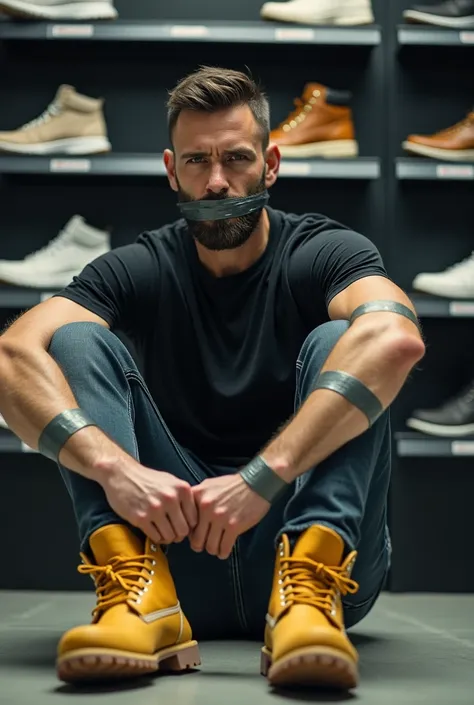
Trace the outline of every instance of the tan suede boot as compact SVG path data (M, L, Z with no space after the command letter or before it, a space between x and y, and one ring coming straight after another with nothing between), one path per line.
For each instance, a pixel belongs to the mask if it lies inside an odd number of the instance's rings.
M62 636L58 649L57 670L60 679L69 682L117 677L132 677L159 670L180 671L201 664L197 642L192 640L191 628L181 609L166 557L160 547L147 540L144 545L128 527L121 525L108 525L97 530L90 538L90 545L96 564L90 563L85 555L81 554L84 564L78 567L79 572L93 576L97 594L97 605L93 612L92 624L73 628Z
M358 584L349 577L357 555L355 550L342 562L344 546L342 539L335 531L316 524L300 536L292 553L288 537L284 534L278 552L265 634L265 645L262 651L262 672L272 685L313 685L346 689L356 687L358 678L357 669L358 655L345 633L341 595L358 592Z
M111 146L107 136L107 130L103 112L104 101L79 94L72 86L61 85L54 100L42 115L16 130L0 132L0 151L17 153L43 155L58 154L83 155L111 151Z

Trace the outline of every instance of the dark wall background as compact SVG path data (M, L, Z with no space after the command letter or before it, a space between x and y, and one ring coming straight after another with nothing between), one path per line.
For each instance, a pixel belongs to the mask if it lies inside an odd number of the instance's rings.
M248 68L264 85L270 98L274 126L288 114L307 81L353 90L354 117L361 155L382 158L382 179L367 182L313 179L281 179L272 191L272 206L295 212L319 210L366 234L379 246L391 277L407 291L416 272L441 269L470 253L472 237L472 184L460 182L396 182L393 160L402 154L400 143L411 131L431 132L457 122L471 106L473 93L473 52L468 49L411 48L398 52L395 29L408 2L400 0L373 0L377 23L383 27L383 44L377 47L277 46L190 43L174 44L39 42L0 43L0 130L14 128L40 114L52 99L59 84L68 82L87 95L104 96L110 138L115 152L161 152L167 145L165 97L177 80L201 64L218 64L233 68ZM141 230L157 227L176 218L175 198L164 179L37 176L0 176L0 230L1 258L20 258L48 242L75 212L99 226L113 225L113 246L133 241ZM473 589L473 571L453 577L466 552L467 504L474 488L469 460L401 460L394 457L394 476L391 500L391 520L394 548L393 589ZM75 575L77 545L70 503L53 464L35 454L0 455L3 485L0 495L0 520L8 569L0 573L0 587L67 589L89 587L89 582ZM406 416L416 406L437 404L472 373L473 325L468 321L431 320L424 325L429 352L393 407L394 430L403 429ZM262 0L241 0L235 4L215 0L177 0L170 6L150 0L116 0L121 19L258 20ZM23 547L35 539L38 551L28 551L28 561L22 561ZM444 570L432 570L441 552Z

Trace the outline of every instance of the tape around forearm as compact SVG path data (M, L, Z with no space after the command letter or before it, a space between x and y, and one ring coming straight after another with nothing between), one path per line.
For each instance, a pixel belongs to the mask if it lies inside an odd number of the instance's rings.
M337 392L366 415L369 421L370 427L377 420L384 410L382 404L374 393L364 384L355 377L343 371L326 371L321 374L316 381L313 390L320 389L328 389Z
M59 414L49 422L42 432L38 444L38 451L43 455L56 462L58 462L59 453L70 437L83 428L97 425L80 409L70 409Z
M243 468L238 472L244 480L257 494L272 504L290 485L286 482L268 466L261 456L257 456L252 460Z
M362 304L354 310L349 321L349 325L352 325L355 319L362 315L374 312L392 312L403 316L407 318L415 324L420 332L421 334L421 327L417 317L410 308L398 302L387 300L377 300Z

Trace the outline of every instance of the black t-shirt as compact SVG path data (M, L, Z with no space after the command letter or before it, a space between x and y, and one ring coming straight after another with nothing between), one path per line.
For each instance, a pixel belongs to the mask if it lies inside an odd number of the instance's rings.
M311 330L329 320L327 308L332 298L353 282L368 275L387 276L380 254L374 244L365 237L319 214L295 215L268 208L270 223L269 241L266 250L254 264L243 272L217 279L201 264L184 220L141 235L135 243L117 248L93 261L58 295L72 300L103 318L113 330L124 331L132 340L141 356L144 379L165 421L176 440L206 463L238 467L252 458L294 413L295 366L299 350Z

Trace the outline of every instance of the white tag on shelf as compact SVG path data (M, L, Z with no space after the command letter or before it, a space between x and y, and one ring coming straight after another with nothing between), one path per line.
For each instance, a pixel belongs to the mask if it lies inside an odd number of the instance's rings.
M37 453L38 451L32 448L22 441L21 442L21 451L24 453Z
M60 24L51 26L51 36L58 37L69 37L73 38L78 37L82 38L85 37L92 37L94 34L94 25L81 24L59 25Z
M311 165L307 162L304 161L300 162L285 162L283 159L280 164L280 174L289 176L294 175L309 175L311 172Z
M437 177L441 179L443 178L450 179L474 179L474 167L471 165L437 165L436 172Z
M50 162L50 172L61 172L80 173L89 172L91 168L91 161L88 159L52 159Z
M474 301L452 301L449 305L449 312L451 316L465 316L469 317L474 316Z
M275 28L275 41L313 41L315 37L315 33L313 29L307 28Z
M473 44L474 42L474 32L462 31L459 34L459 36L461 43L466 44Z
M470 456L474 456L474 441L454 441L451 445L452 454L457 456L462 455Z
M174 25L170 27L170 32L171 36L178 37L203 37L208 36L210 32L208 27L201 25Z

